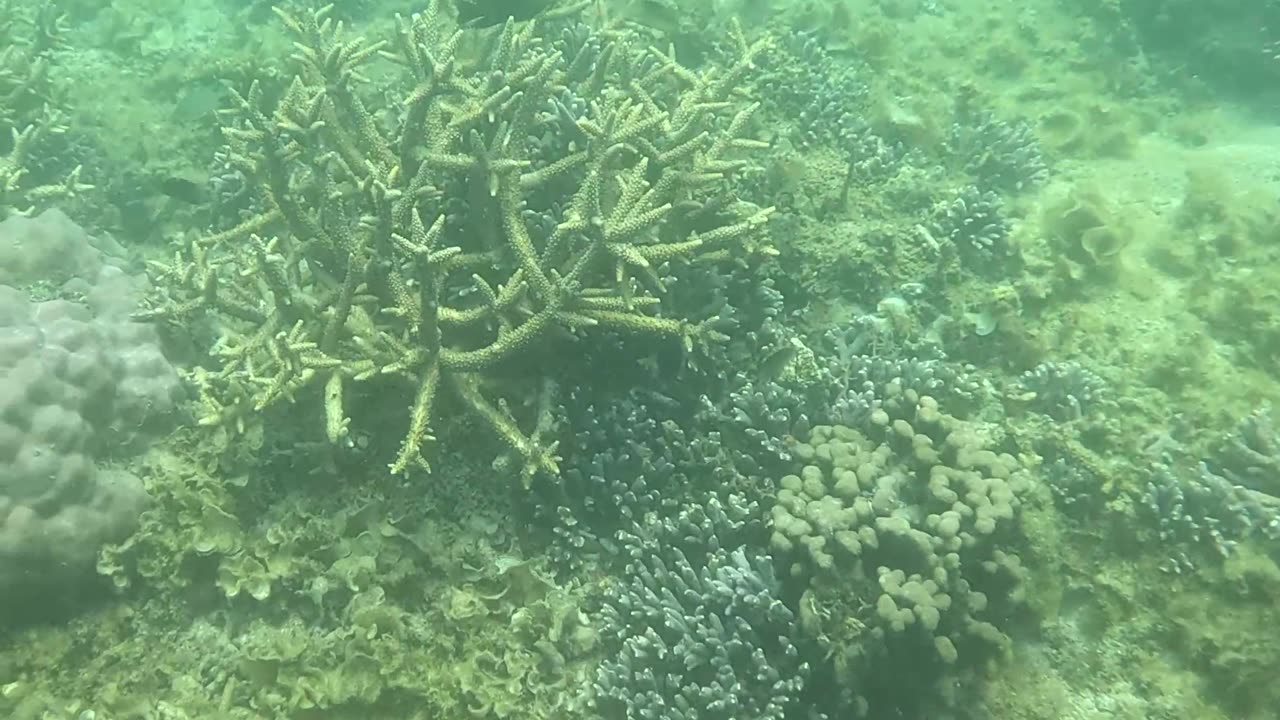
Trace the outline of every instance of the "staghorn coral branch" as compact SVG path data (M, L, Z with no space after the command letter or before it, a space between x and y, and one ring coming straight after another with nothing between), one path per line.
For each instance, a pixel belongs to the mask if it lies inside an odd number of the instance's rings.
M239 430L276 404L316 396L324 404L324 436L339 447L361 421L350 396L402 391L407 383L414 401L390 471L430 470L425 455L458 411L492 429L528 484L534 474L558 472L547 387L574 379L553 377L559 367L539 360L571 335L608 330L674 340L689 348L717 338L709 327L682 319L665 305L662 266L670 262L725 260L760 248L770 210L730 201L723 180L750 166L743 156L759 146L744 137L753 108L730 95L758 48L742 45L743 58L723 71L686 69L671 54L645 48L621 30L601 35L598 54L564 48L539 23L564 22L563 17L502 25L483 54L459 53L469 31L454 26L435 0L421 14L398 18L389 42L349 38L325 8L309 14L276 11L297 45L289 80L276 101L255 81L222 113L231 158L261 200L261 213L188 244L182 266L153 267L158 291L149 314L177 321L200 312L221 318L220 371L195 373L205 423ZM379 63L401 71L399 83L372 69ZM688 218L716 218L695 232Z

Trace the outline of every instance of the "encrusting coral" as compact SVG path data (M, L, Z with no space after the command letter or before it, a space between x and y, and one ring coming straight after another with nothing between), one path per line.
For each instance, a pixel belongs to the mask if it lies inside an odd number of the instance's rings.
M470 52L472 33L455 29L437 1L422 13L400 20L390 43L348 39L324 9L303 16L277 11L296 38L296 74L285 88L256 82L238 96L225 131L234 165L257 191L258 211L234 227L193 241L172 266L155 268L162 294L148 315L179 322L204 311L220 319L217 369L196 371L203 424L240 428L280 401L322 391L327 437L336 444L348 437L352 388L379 378L406 380L414 398L408 427L391 470L427 467L422 452L441 416L439 404L453 401L502 437L527 481L536 472L557 473L555 443L546 439L552 409L548 373L527 365L560 339L594 328L678 339L687 349L716 336L708 327L673 316L663 305L663 264L688 261L721 261L766 249L758 240L771 211L738 201L727 193L725 178L751 167L738 154L762 144L742 137L755 106L735 99L732 92L761 46L737 40L741 59L729 67L695 71L622 31L590 29L572 19L586 2L499 28L484 52ZM403 85L387 89L364 75L387 76L379 60L401 67ZM516 358L525 366L519 379L506 372Z

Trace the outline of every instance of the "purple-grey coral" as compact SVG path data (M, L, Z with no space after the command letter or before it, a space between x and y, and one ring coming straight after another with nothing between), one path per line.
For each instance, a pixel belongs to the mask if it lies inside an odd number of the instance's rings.
M101 462L138 450L153 432L168 430L175 418L183 394L176 372L163 355L155 328L129 320L138 298L139 285L118 268L106 263L81 229L60 213L51 210L36 218L11 217L0 224L0 283L53 285L63 298L34 303L25 293L7 284L0 284L0 597L12 598L47 584L71 582L90 568L101 544L121 539L134 529L147 498L139 479L123 469L100 467Z
M756 86L763 100L772 111L794 123L793 142L802 147L822 144L843 148L848 139L861 136L866 127L862 112L869 91L856 66L838 59L830 54L814 34L796 32L784 35L762 60Z
M1268 405L1258 409L1246 416L1234 432L1227 436L1217 452L1216 463L1233 483L1280 498L1280 433L1275 424L1271 409Z
M981 191L977 186L969 185L958 191L951 199L938 203L934 208L930 225L934 239L948 242L953 251L965 267L980 273L998 275L1007 271L1006 263L1014 252L1009 237L1011 227L1003 211L1003 203L998 195L991 191Z
M957 165L969 175L981 187L1008 193L1014 193L1038 187L1048 179L1049 169L1040 144L1030 124L1021 120L1006 121L998 119L990 113L971 107L972 99L967 99L962 105L958 118L951 129L948 141L948 149Z
M639 720L783 720L800 710L810 671L800 649L800 635L794 612L782 601L783 591L768 557L745 543L758 525L758 508L730 495L724 502L715 497L687 506L677 514L649 520L621 536L630 560L622 582L609 588L602 610L602 635L614 654L602 661L595 679L592 704L603 716Z
M1216 452L1203 461L1192 462L1173 448L1154 467L1139 503L1146 515L1155 525L1158 536L1167 548L1166 570L1181 572L1194 568L1196 549L1208 549L1215 557L1226 557L1241 542L1254 538L1269 541L1280 541L1280 502L1275 473L1280 449L1267 407L1246 416L1235 431L1226 435Z
M1021 388L1029 394L1029 406L1032 410L1062 422L1077 420L1091 414L1101 412L1114 407L1114 402L1109 398L1105 381L1095 373L1074 361L1060 362L1044 362L1023 374L1019 381Z

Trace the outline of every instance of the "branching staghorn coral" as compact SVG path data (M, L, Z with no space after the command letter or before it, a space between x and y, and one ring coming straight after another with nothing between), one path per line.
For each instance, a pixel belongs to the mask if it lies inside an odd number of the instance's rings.
M0 219L13 213L26 214L49 205L50 201L76 194L93 187L80 182L80 167L76 166L59 182L32 182L29 178L33 149L49 137L66 131L65 120L50 98L48 75L48 51L57 43L64 19L52 3L44 3L30 11L17 7L18 3L7 0L0 2Z
M202 398L202 424L240 428L269 407L308 392L323 392L327 437L337 444L349 433L348 398L353 386L392 376L411 384L414 399L407 430L391 469L398 473L420 464L442 402L454 402L494 431L512 451L526 482L535 472L558 472L554 442L546 441L552 403L537 375L507 383L501 370L574 333L609 330L678 339L688 348L716 337L708 327L665 313L660 267L669 262L718 261L768 249L756 243L771 212L728 197L724 178L750 167L738 154L761 145L742 136L754 108L731 94L758 49L740 41L742 59L732 67L696 72L618 32L599 33L567 20L572 8L541 20L563 26L558 37L548 37L537 22L505 24L485 52L467 57L467 36L451 25L435 0L423 13L399 20L394 40L374 43L347 38L325 9L306 16L277 12L296 37L295 76L276 98L258 82L239 95L226 129L232 161L259 193L262 210L233 228L194 240L172 266L155 268L164 297L148 315L176 321L207 311L223 319L218 368L193 374ZM389 89L367 78L389 61L400 68L405 82ZM522 431L513 407L534 407L533 431Z

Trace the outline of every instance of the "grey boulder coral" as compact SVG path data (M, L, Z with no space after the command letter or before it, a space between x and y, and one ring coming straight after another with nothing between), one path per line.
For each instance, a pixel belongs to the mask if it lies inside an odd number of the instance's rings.
M60 213L51 212L34 219L16 216L0 222L0 258L22 259L6 265L6 279L30 285L69 275L57 290L58 298L34 303L23 290L0 284L0 591L6 598L73 580L92 567L99 546L131 533L148 499L139 479L124 469L99 467L100 461L140 449L149 437L172 426L182 398L181 382L162 352L155 329L129 319L138 288L127 274L107 262L78 227Z

